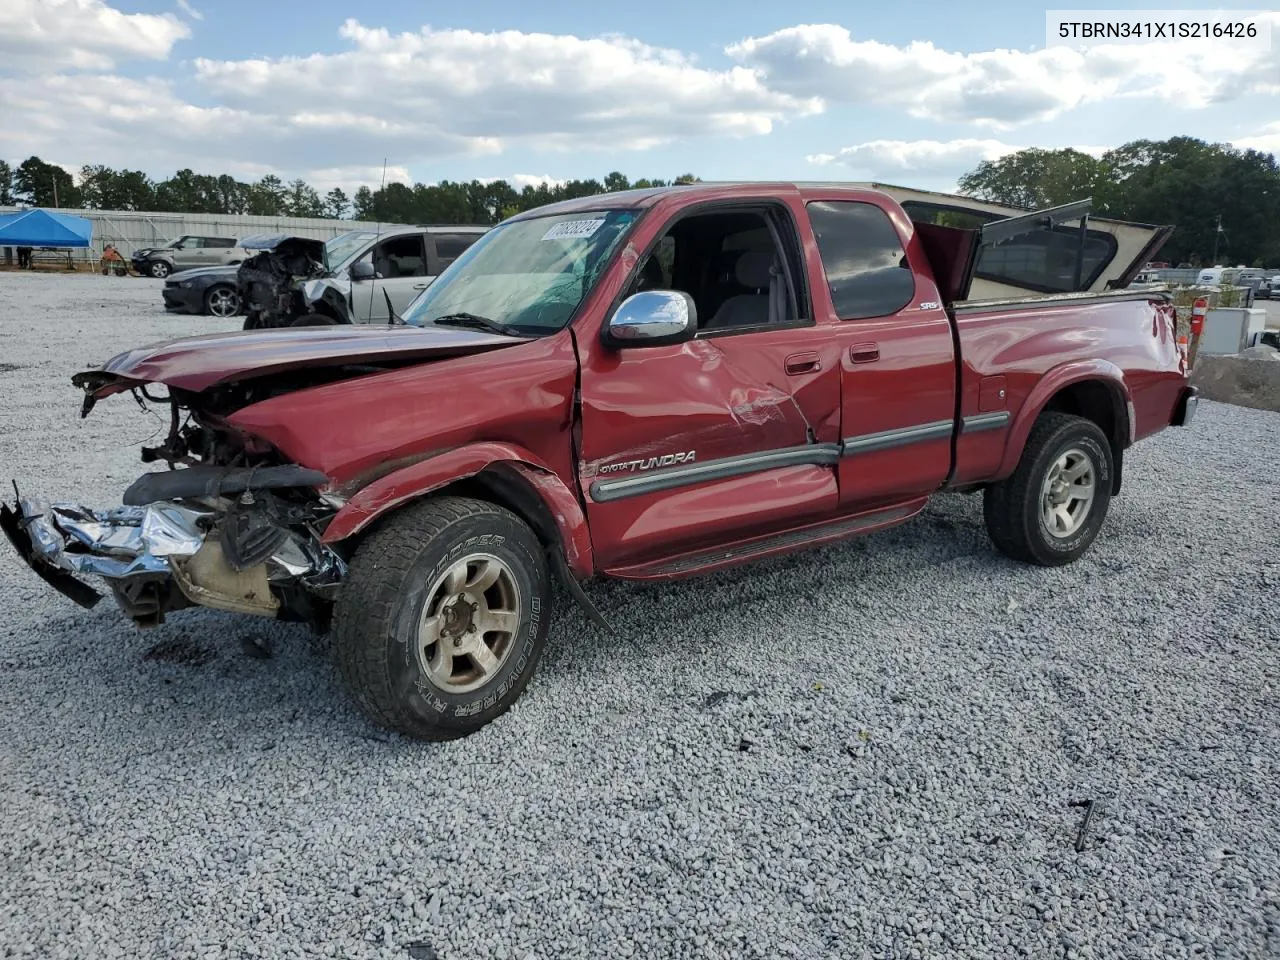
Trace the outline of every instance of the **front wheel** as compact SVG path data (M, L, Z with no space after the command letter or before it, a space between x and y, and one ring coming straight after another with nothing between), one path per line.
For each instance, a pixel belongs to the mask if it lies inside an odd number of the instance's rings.
M1009 478L986 489L984 500L984 517L988 531L997 548L1013 559L1045 566L1060 566L1077 560L1094 541L1106 517L1110 502L1114 465L1109 443L1097 424L1080 417L1054 412L1042 414L1033 426L1017 468Z
M518 517L503 508L467 498L445 497L423 501L392 516L356 550L334 612L333 640L338 669L357 703L375 723L424 740L451 740L472 733L510 709L532 676L545 643L551 606L551 585L544 554L535 535Z
M229 318L234 316L240 311L240 297L234 288L227 286L215 286L206 293L204 300L205 312L210 315L221 318Z
M162 260L158 260L151 263L148 268L149 275L154 278L163 279L171 275L172 269L168 263Z

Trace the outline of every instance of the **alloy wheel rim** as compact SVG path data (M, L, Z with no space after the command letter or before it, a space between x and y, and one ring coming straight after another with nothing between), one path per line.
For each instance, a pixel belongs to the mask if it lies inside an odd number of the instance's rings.
M1092 457L1081 448L1073 447L1064 452L1054 461L1047 473L1041 490L1041 523L1052 537L1062 539L1075 535L1088 519L1096 491L1096 469Z
M223 318L233 316L238 306L236 294L232 290L220 289L212 292L209 296L209 310L212 315Z
M511 568L503 561L490 554L468 554L456 561L430 585L418 627L416 649L420 668L431 684L443 693L464 694L482 687L496 676L512 653L520 623L520 592Z

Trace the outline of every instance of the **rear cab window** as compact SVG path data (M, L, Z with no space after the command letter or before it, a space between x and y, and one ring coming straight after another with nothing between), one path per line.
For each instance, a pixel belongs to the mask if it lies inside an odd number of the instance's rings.
M915 294L915 277L897 231L886 213L872 202L852 201L811 201L806 206L818 246L835 313L840 320L854 320L888 316L898 313L911 302Z

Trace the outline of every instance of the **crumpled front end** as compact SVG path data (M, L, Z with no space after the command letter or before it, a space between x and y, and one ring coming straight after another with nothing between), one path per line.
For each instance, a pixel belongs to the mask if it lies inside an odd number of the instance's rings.
M101 578L126 614L143 627L162 623L167 613L193 605L309 623L324 627L333 597L347 570L343 558L321 542L315 525L329 509L321 500L288 496L297 492L246 488L235 494L168 499L98 511L73 503L53 503L19 496L13 507L0 506L0 525L29 566L51 585L84 607L93 607L102 596L81 578ZM145 475L131 490L162 489L188 471ZM191 478L181 478L189 490Z

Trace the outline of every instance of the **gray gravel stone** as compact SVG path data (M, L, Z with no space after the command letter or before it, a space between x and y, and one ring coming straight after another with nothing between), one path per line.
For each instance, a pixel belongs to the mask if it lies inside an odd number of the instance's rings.
M121 619L108 601L87 613L52 592L10 555L0 568L0 943L12 957L407 957L410 943L429 943L441 958L732 957L1259 957L1280 955L1280 525L1280 415L1205 402L1194 425L1139 444L1126 458L1125 487L1095 548L1075 566L1050 571L1006 562L986 540L979 498L942 498L904 529L667 587L601 582L588 590L620 632L603 636L574 611L560 611L539 673L513 712L465 741L426 746L375 732L348 705L322 649L302 629L197 609L143 634ZM0 466L30 492L111 505L140 471L136 447L166 424L125 397L110 398L82 422L69 375L122 349L181 333L234 329L235 322L164 316L156 280L0 274L1 349ZM1080 797L1099 800L1084 853L1074 853ZM237 638L250 633L270 646L270 661L243 656Z

